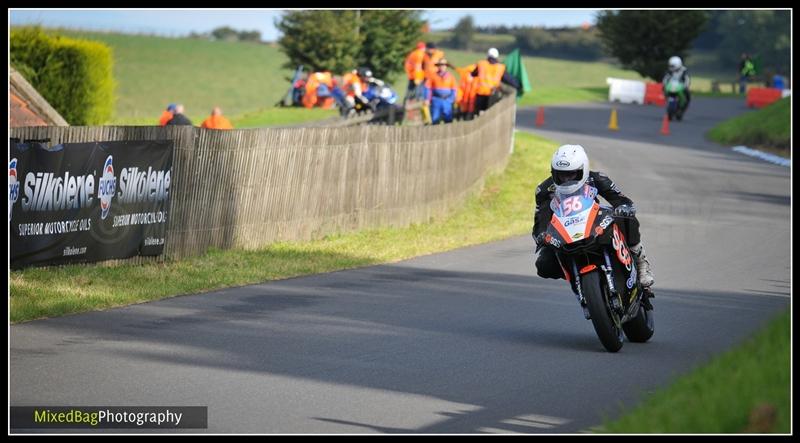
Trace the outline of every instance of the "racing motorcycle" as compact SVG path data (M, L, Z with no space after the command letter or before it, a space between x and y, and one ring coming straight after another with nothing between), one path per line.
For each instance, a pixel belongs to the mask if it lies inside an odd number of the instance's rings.
M591 320L597 335L606 350L617 353L623 346L623 332L630 342L647 342L654 333L653 307L649 299L654 296L649 288L641 287L634 259L621 229L617 222L623 216L615 216L612 207L605 205L600 205L596 199L598 189L586 183L582 188L567 194L556 193L550 203L553 215L545 233L544 242L554 248L563 272L584 312L585 318Z
M369 121L369 123L380 123L401 122L403 117L403 108L397 105L397 93L392 89L379 80L369 82L363 94L364 100L357 96L353 97L352 105L345 101L344 93L340 90L335 90L334 95L337 101L340 105L340 115L346 119L370 114L374 116ZM389 115L394 110L394 116Z
M364 93L364 97L367 98L369 105L375 116L369 123L388 124L403 120L403 108L397 105L397 95L395 91L380 80L373 81L375 82L370 82L367 89ZM390 116L393 111L394 115Z
M667 102L667 106L666 106L668 118L671 122L674 119L681 121L686 108L686 103L685 88L684 84L677 80L673 79L667 83L665 89Z

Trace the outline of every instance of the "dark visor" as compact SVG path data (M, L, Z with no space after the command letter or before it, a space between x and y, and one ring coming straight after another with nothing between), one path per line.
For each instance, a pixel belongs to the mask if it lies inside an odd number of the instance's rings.
M579 171L553 171L553 177L556 185L560 185L569 181L577 181L580 175Z

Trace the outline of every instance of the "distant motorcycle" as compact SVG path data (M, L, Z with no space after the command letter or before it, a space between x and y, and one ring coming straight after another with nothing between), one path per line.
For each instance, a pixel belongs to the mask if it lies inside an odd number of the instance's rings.
M402 121L403 115L403 108L397 105L398 96L396 92L381 81L371 82L363 95L369 101L369 105L375 116L369 123L392 123Z
M341 88L335 87L333 91L333 95L339 108L340 116L346 119L373 112L372 110L367 102L356 97L348 98Z
M667 102L667 114L670 121L674 119L681 121L685 112L687 104L685 92L685 85L677 80L670 80L665 87Z
M403 115L403 108L397 105L397 94L393 89L387 86L381 80L377 80L369 83L366 89L363 93L363 99L357 96L353 97L353 104L348 104L343 98L336 101L343 104L340 108L340 113L343 118L351 118L371 114L375 116L368 123L387 123L391 120L398 122L402 121ZM393 110L394 116L391 115Z
M610 352L617 352L623 347L623 333L631 342L647 342L654 333L653 307L649 300L653 295L649 289L641 286L634 260L622 231L618 226L611 207L599 204L596 199L597 189L587 184L570 194L556 193L551 202L553 215L544 236L544 242L554 248L565 277L583 309L585 318L591 320L597 335L604 347Z

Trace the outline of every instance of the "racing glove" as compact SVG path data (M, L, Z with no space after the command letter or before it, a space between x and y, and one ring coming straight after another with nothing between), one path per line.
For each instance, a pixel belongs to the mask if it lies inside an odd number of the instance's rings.
M620 205L614 208L614 215L617 216L627 217L631 217L635 216L636 212L635 207L627 205Z

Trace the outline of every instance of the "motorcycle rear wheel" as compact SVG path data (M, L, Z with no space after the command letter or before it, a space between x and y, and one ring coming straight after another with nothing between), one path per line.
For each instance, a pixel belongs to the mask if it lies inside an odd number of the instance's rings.
M623 331L617 327L612 319L609 306L604 295L604 291L598 272L592 272L583 276L581 283L583 295L586 300L587 306L591 316L591 320L597 335L606 350L610 352L617 352L623 347Z

